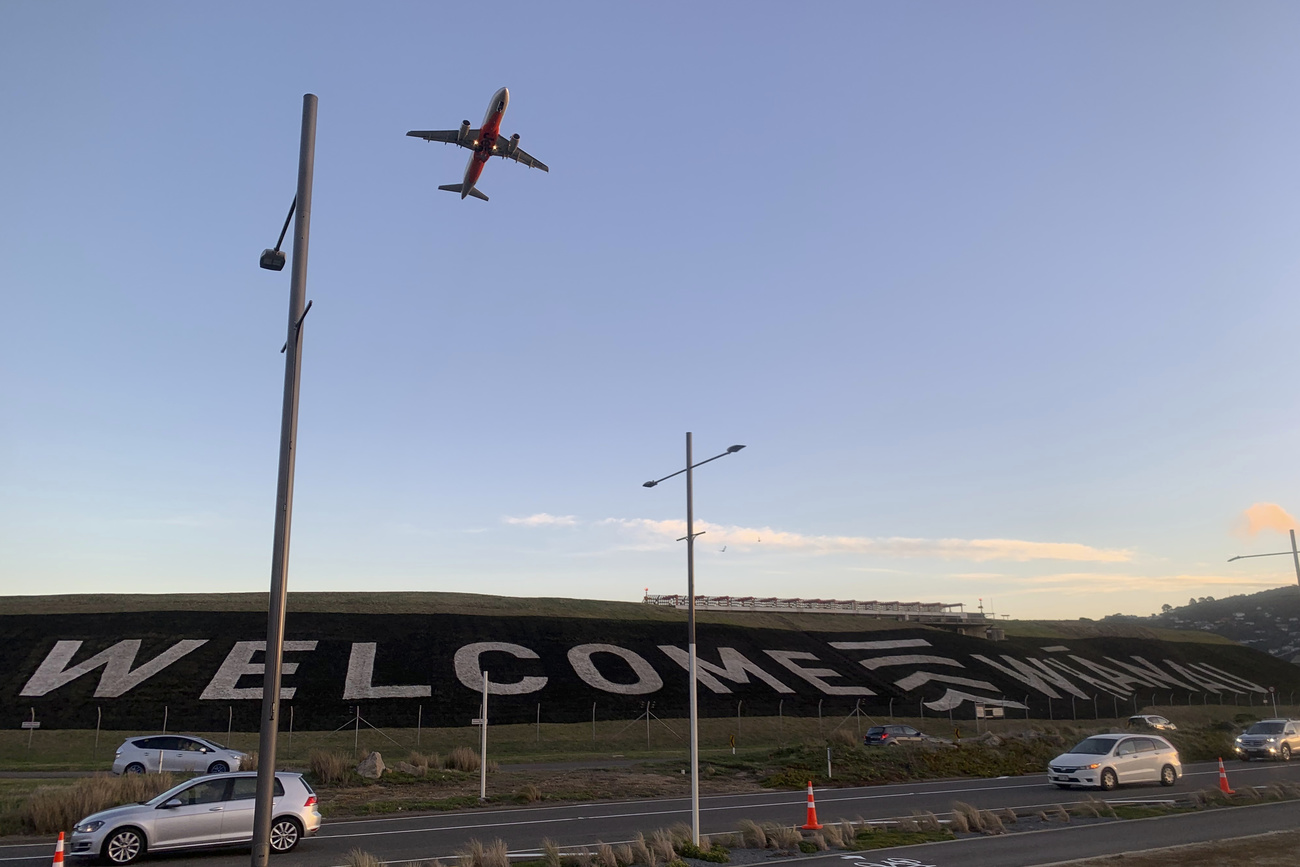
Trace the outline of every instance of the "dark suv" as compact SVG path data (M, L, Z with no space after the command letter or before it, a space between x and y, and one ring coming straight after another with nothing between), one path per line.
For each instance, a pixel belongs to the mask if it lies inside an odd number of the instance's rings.
M1285 719L1268 719L1256 723L1235 739L1234 750L1240 760L1247 761L1256 757L1289 761L1294 753L1300 749L1300 721Z
M904 743L918 743L932 740L929 736L907 725L871 726L864 737L864 745L882 745L889 746Z

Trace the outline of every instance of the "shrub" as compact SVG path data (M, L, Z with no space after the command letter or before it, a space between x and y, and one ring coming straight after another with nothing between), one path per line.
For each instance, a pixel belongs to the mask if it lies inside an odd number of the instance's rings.
M517 796L517 798L527 803L534 803L540 801L543 796L541 790L535 785L530 783L522 787Z
M771 824L763 825L763 830L767 837L769 845L783 849L795 849L803 838L800 831L793 826L787 826Z
M255 751L251 751L244 754L244 756L241 760L239 770L244 771L254 771L258 770L258 753Z
M510 867L510 863L507 846L503 840L498 838L492 841L485 849L481 867Z
M308 757L308 762L311 773L315 780L322 785L336 785L341 784L347 780L352 770L351 761L345 754L320 750L313 750Z
M596 860L600 867L620 867L616 858L613 848L608 844L597 841L597 847Z
M800 840L798 843L798 849L801 853L808 854L812 854L819 851L817 846L812 842L804 840Z
M382 867L382 861L376 856L358 848L354 848L345 854L344 860L346 867Z
M477 752L467 747L459 746L453 748L448 754L446 760L447 767L458 771L469 772L478 771L480 767L480 758Z
M654 852L665 862L670 862L676 859L676 854L672 835L668 830L662 829L658 829L653 832L650 845Z
M967 830L974 832L981 832L985 830L984 825L983 818L980 810L964 802L954 802L953 807L954 815L959 813L963 815L967 826Z
M33 791L21 809L20 821L25 830L39 834L49 834L70 830L77 821L93 813L113 807L147 800L175 785L176 781L171 773L157 774L129 774L118 777L102 774L79 780L74 785L63 787L40 787Z
M482 842L476 838L470 838L462 849L456 851L459 867L483 867L483 862L485 851Z
M629 844L621 844L615 848L615 855L620 867L625 867L634 863L634 858L632 848Z
M688 840L677 843L677 851L682 857L716 863L726 863L730 861L730 856L727 848L719 843L710 844L708 838L701 836L701 844L697 846Z

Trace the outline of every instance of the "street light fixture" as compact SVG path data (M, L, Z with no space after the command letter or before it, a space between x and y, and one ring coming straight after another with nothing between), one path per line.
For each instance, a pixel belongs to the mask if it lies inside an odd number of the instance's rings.
M1295 530L1291 528L1290 532L1291 550L1287 551L1262 554L1244 555L1238 555L1229 559L1228 562L1232 562L1237 560L1251 558L1269 556L1281 556L1289 554L1293 556L1297 577L1298 584L1300 584L1300 549L1297 548L1296 535Z
M689 683L691 818L692 840L698 847L700 840L699 763L696 640L695 616L694 563L693 557L694 539L698 534L693 531L693 469L725 456L736 453L743 449L745 445L732 445L724 452L697 463L692 463L692 433L686 432L686 467L659 479L643 483L643 487L651 488L682 473L686 473L687 513L687 534L683 538L687 544L688 584L688 673Z
M272 566L268 611L268 621L255 799L251 867L267 867L269 859L281 683L290 536L302 352L301 329L309 304L304 304L314 164L314 149L318 98L312 94L304 94L297 193L275 249L263 251L259 264L263 269L281 271L286 260L279 248L296 208L297 218L294 230L287 338L284 350L286 361Z

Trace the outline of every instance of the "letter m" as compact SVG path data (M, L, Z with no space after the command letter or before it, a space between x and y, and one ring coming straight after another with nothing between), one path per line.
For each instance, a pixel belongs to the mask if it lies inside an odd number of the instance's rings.
M100 667L104 668L94 697L114 698L118 697L205 643L207 640L182 640L138 668L132 668L142 643L138 638L120 641L101 652L75 665L67 667L83 642L74 640L59 640L20 692L20 696L42 696Z

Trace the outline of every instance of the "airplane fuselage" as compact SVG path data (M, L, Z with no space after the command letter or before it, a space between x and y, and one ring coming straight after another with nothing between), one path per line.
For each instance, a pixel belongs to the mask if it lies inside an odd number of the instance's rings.
M509 102L509 91L504 86L493 95L482 123L480 133L467 164L464 175L461 198L465 198L476 184L490 157L495 154L503 116Z

